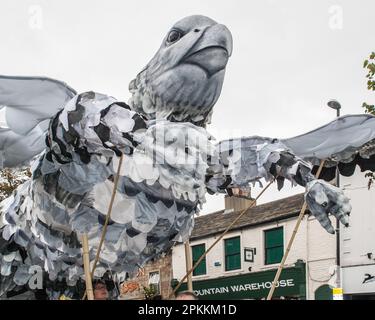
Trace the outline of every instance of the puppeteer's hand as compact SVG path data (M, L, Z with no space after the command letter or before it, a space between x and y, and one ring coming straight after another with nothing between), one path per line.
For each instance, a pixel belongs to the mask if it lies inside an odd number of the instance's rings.
M334 234L335 230L333 227L329 218L329 214L334 215L341 223L347 227L349 226L349 221L348 217L350 214L352 208L349 202L349 198L345 196L342 190L322 180L313 180L306 185L306 190L305 198L309 209L319 222L329 233Z

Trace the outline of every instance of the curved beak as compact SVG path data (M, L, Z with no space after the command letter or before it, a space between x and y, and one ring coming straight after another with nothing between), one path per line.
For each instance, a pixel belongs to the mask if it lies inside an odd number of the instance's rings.
M185 56L182 61L184 63L193 64L202 68L210 76L225 68L229 58L232 53L232 36L229 30L224 25L216 24L203 30L197 31L203 33L201 37Z

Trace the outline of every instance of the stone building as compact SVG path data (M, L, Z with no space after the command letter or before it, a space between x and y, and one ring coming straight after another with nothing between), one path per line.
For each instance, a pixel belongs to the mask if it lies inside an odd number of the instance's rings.
M123 282L120 287L121 294L120 299L125 300L141 300L149 298L152 299L168 299L168 298L172 291L171 285L172 277L172 264L171 251L159 258L146 264L145 267L139 270L138 275Z

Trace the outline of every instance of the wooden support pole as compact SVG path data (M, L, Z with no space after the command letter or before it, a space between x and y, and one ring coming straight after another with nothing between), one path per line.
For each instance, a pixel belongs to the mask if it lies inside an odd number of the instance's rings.
M94 272L98 263L103 243L104 243L105 236L107 231L108 225L111 215L112 209L116 194L120 175L121 168L123 160L123 154L121 154L116 174L114 178L114 183L110 201L105 221L102 232L101 237L97 251L96 255L91 272L91 277L94 277Z
M186 269L187 274L188 272L192 267L192 256L191 256L189 240L188 239L185 243L185 251ZM187 287L188 291L192 292L193 290L192 278L192 274L191 273L188 275L187 282Z
M91 277L90 266L89 253L88 238L86 233L85 232L82 236L83 261L85 276L86 288L86 292L88 300L94 300L93 289Z
M301 222L304 216L305 212L307 208L307 204L306 201L305 201L301 209L297 222L295 226L291 237L288 243L286 250L279 266L277 270L276 274L272 283L272 285L267 297L267 300L271 300L276 287L276 285L280 277L281 273L286 261L298 230ZM316 174L316 178L318 178L319 177L324 165L325 160L321 160L321 161L320 165Z
M103 245L109 222L112 210L113 205L115 198L120 175L121 168L123 160L123 154L121 154L118 165L116 175L114 179L114 183L111 197L107 214L103 228L100 241L99 244L95 258L91 272L91 278L94 278L94 274L97 264L98 263L101 251ZM86 297L86 294L87 292L86 291L82 299L83 301Z
M245 213L257 203L257 201L262 195L269 187L274 181L273 179L272 181L268 183L266 187L262 189L262 190L246 209L239 213L239 214L225 230L204 253L195 263L193 266L185 275L179 282L175 288L173 290L169 298L173 298L175 294L181 286L182 284L187 278L190 275L206 256L215 246L231 229Z

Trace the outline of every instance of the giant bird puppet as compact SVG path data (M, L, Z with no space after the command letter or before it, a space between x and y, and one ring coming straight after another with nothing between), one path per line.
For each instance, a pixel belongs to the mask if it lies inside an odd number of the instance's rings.
M222 88L226 66L232 51L232 39L230 31L224 26L205 16L189 16L177 22L167 34L154 57L129 85L131 96L127 104L107 95L94 92L77 93L65 83L45 77L26 77L0 76L0 104L5 110L6 127L0 128L0 155L2 167L17 167L32 162L32 178L18 187L12 195L1 203L0 224L0 295L25 287L33 273L33 266L40 266L47 276L47 283L65 282L68 289L84 276L80 235L87 232L90 245L90 260L94 259L108 209L120 156L124 156L116 195L103 248L94 277L99 279L108 269L115 274L135 271L149 260L166 251L175 243L187 240L194 224L194 216L205 201L206 193L230 193L233 188L247 189L249 185L263 178L268 181L276 177L280 189L285 178L306 188L305 197L310 211L328 232L335 233L329 219L330 213L347 226L351 206L341 190L322 180L314 179L313 170L321 159L328 159L323 174L327 181L333 178L336 164L345 175L351 175L358 164L362 170L374 169L374 157L375 119L368 115L345 116L307 134L283 140L254 136L227 140L216 144L206 129Z

